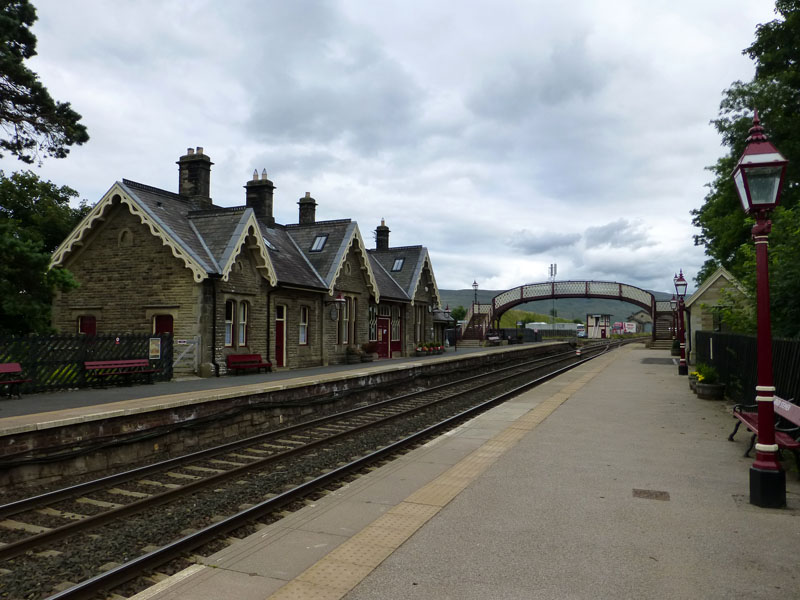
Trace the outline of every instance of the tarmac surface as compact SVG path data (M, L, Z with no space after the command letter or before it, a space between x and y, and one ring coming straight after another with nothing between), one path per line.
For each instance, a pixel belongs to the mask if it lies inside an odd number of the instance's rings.
M135 600L273 599L364 600L673 598L678 599L762 598L796 600L800 595L800 484L794 471L787 473L787 509L761 509L748 504L748 469L753 460L742 457L749 435L741 431L733 444L726 439L735 424L726 403L698 400L665 351L647 350L636 343L586 363L531 390L357 480L135 596Z

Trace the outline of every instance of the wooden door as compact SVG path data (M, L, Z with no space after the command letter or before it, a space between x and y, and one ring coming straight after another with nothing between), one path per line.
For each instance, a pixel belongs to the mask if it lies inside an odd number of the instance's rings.
M379 358L390 358L390 319L387 317L378 317L377 322L377 335L378 351Z

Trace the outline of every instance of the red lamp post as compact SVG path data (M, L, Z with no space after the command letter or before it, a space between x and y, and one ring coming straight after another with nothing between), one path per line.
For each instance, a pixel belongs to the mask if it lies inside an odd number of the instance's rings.
M688 284L683 275L681 270L679 275L675 275L673 279L677 298L678 338L680 346L680 358L678 370L678 375L688 375L688 367L686 361L686 357L685 353L686 349L684 323L683 313L684 311L684 300Z
M774 386L772 364L772 349L769 294L768 253L768 235L771 230L770 212L778 205L788 162L767 138L755 111L753 127L749 131L745 149L732 174L738 194L746 213L755 216L756 222L751 231L756 250L757 290L757 372L756 401L758 406L759 438L756 446L756 458L750 470L750 503L762 507L778 508L786 505L785 474L777 458L778 447L775 443L774 420Z

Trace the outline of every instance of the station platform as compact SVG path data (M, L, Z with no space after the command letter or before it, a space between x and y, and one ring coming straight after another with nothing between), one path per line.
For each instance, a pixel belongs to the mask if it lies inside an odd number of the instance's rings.
M748 469L753 460L742 457L749 438L744 431L733 444L726 439L735 424L725 403L698 400L666 352L633 344L588 362L533 389L388 464L134 596L133 600L194 600L236 598L241 600L334 599L586 599L611 598L662 599L799 598L800 582L797 555L800 544L800 485L794 472L787 473L787 509L761 509L748 504Z
M342 364L255 374L239 374L208 378L191 377L146 385L121 386L28 394L23 394L21 398L0 398L0 436L38 429L58 427L67 424L107 418L114 415L139 413L191 404L196 404L249 393L303 386L312 383L337 381L362 373L372 373L406 369L433 361L454 360L467 356L530 347L513 345L490 349L484 348L451 348L442 355L381 360L370 363Z

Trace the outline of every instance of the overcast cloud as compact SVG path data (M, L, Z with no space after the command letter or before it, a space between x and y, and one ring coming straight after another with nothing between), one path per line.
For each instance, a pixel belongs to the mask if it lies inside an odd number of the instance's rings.
M693 246L690 210L701 206L710 174L704 170L724 152L709 121L716 116L722 91L735 80L752 78L753 63L740 52L752 42L756 25L774 19L772 0L723 0L655 2L574 0L568 7L544 0L482 2L360 1L139 1L36 0L38 56L29 62L56 99L69 102L82 114L92 139L64 160L49 160L36 172L55 183L70 185L91 203L124 177L177 192L177 159L189 147L202 146L213 161L212 198L222 206L244 204L243 186L254 170L266 169L276 186L275 217L281 223L297 222L297 200L308 190L318 202L317 219L354 218L368 242L382 217L391 229L391 245L423 244L429 247L439 287L501 289L547 279L549 263L558 263L558 279L613 280L667 292L679 267L692 279L704 260L702 250ZM26 166L5 156L0 165L6 173Z

